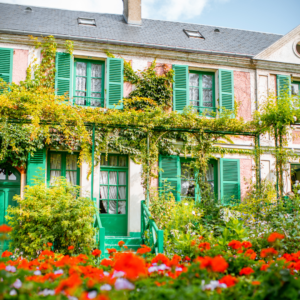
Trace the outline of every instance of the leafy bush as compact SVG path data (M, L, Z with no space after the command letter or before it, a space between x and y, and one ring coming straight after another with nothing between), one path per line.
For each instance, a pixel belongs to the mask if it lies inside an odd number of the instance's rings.
M12 229L11 235L12 241L10 245L12 249L17 249L25 255L33 257L42 249L44 244L52 243L55 250L61 253L68 253L68 246L74 246L77 253L84 252L84 249L91 249L94 242L94 230L92 226L94 211L94 207L92 202L89 198L81 197L76 197L79 193L79 188L71 185L63 178L57 180L56 185L52 187L47 187L44 183L39 183L33 186L27 186L25 190L24 200L19 196L15 196L14 200L18 201L18 206L12 207L8 207L8 221Z
M157 102L149 98L141 97L134 97L132 98L125 98L123 101L124 109L130 109L141 110L150 109L158 106Z

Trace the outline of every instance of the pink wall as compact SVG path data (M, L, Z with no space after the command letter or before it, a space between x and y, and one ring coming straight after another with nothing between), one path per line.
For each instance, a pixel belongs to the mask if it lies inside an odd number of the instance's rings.
M243 117L245 121L247 121L251 120L251 89L250 74L251 73L247 72L234 71L234 89L235 99L239 104L238 115L239 117Z
M240 177L241 195L241 199L243 199L245 197L247 190L249 186L250 179L252 178L252 160L250 159L240 159Z
M25 80L26 76L26 70L28 66L28 59L29 51L27 50L22 50L16 49L14 50L13 61L13 68L12 81L17 84L19 84L20 81Z

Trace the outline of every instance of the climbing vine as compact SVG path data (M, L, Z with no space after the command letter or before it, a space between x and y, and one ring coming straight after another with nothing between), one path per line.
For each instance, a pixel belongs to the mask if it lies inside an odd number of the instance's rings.
M171 106L172 98L173 71L165 68L163 74L158 75L156 71L156 62L152 61L150 68L138 73L134 72L129 62L124 61L124 80L134 84L135 88L124 102L124 110L113 109L105 111L101 108L70 106L66 96L55 96L54 91L56 43L54 38L50 36L41 41L36 40L36 46L42 49L42 60L40 65L32 64L28 70L26 80L18 85L0 82L0 89L4 89L0 97L0 163L8 162L14 165L25 165L28 156L44 145L57 149L63 149L71 152L80 150L80 161L91 161L92 137L92 129L95 125L95 155L97 164L101 153L113 151L128 155L132 160L143 165L143 181L145 186L149 183L147 175L157 176L158 168L157 163L159 154L170 155L181 155L195 158L193 165L199 171L197 177L200 188L204 190L206 173L208 161L216 155L235 154L258 156L263 153L273 153L276 158L276 168L281 179L278 185L282 186L284 167L290 157L295 158L296 154L283 147L287 145L289 129L300 117L300 100L292 98L288 94L283 97L270 97L254 116L253 120L246 122L240 118L232 118L232 111L222 110L216 118L201 116L188 106L181 114L174 111L166 113L166 108ZM252 135L269 133L277 142L279 147L266 149L256 146L255 151L221 147L222 143L232 143L229 134L253 133ZM66 51L73 54L73 42L65 41ZM147 153L147 136L150 142L149 153ZM18 123L10 124L11 120L18 120ZM108 57L115 56L107 52ZM35 75L31 78L32 70Z

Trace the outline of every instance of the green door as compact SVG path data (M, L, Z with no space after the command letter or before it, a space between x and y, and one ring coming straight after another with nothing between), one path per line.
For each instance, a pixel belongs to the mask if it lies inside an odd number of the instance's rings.
M106 236L127 236L127 222L128 200L128 157L119 155L108 155L106 162L105 155L101 155L100 184L100 216L102 225L105 229Z
M8 223L5 218L7 212L7 208L9 205L16 206L18 202L13 201L13 197L20 194L20 174L15 168L5 165L0 165L0 225ZM8 241L6 241L4 245L4 250L1 242L0 246L0 252L8 249Z

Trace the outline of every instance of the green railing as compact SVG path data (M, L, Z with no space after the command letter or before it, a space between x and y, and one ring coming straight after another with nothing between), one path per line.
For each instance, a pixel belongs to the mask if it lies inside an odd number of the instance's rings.
M101 258L105 257L104 256L105 250L105 229L106 228L102 227L101 220L99 214L99 210L97 206L97 203L96 198L93 198L94 208L95 208L94 223L94 228L96 228L95 241L96 239L96 245L99 250L101 250Z
M144 244L148 245L152 249L152 253L158 254L159 253L163 253L163 230L159 230L151 215L147 206L146 207L145 200L141 201L141 237Z

